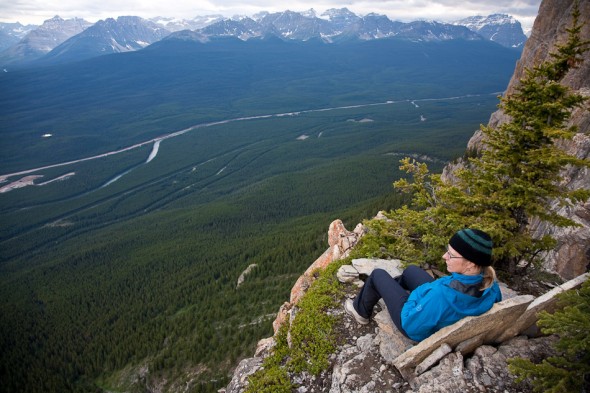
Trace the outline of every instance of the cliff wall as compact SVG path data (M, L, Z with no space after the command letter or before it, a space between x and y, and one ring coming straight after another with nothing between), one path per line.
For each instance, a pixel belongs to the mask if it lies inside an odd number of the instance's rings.
M579 224L579 227L559 228L537 220L531 221L531 230L536 236L551 235L558 241L557 247L542 257L545 269L558 273L564 279L570 279L587 271L590 264L590 200L572 207L561 207L554 203L553 208L561 214ZM524 75L525 71L549 59L551 53L555 51L556 46L565 42L568 35L566 30L571 24L571 16L574 0L543 0L531 34L525 45L520 59L516 65L514 75L510 81L505 94L511 95ZM569 125L578 126L578 135L571 141L562 142L561 146L569 153L583 159L590 159L590 111L588 105L577 109L572 113ZM580 94L590 97L590 50L584 54L584 61L580 67L569 72L562 83ZM570 168L563 171L559 180L571 189L590 188L590 169ZM581 0L579 4L580 14L580 22L584 23L581 34L584 40L590 40L590 0ZM497 127L506 121L506 115L499 109L491 115L488 126ZM468 143L468 149L479 150L483 147L482 133L478 130ZM448 178L452 178L452 170L459 164L446 166L444 173Z

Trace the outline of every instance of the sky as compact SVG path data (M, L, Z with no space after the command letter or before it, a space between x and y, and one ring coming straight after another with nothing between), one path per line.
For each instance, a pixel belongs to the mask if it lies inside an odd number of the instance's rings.
M16 22L39 25L44 21L58 15L64 19L79 17L93 23L108 18L130 15L148 18L159 16L189 19L198 16L219 14L228 17L243 15L250 16L262 11L276 12L288 10L295 11L304 11L312 8L319 14L330 8L346 8L359 15L365 15L372 12L387 15L390 19L405 22L417 20L434 20L444 22L449 22L469 16L480 15L485 16L496 13L503 13L511 15L521 22L525 31L531 28L538 11L541 0L292 0L284 3L270 0L112 0L0 0L0 22Z

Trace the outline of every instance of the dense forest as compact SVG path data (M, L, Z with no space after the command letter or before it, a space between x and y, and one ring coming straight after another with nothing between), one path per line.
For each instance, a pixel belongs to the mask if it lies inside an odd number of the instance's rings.
M403 155L420 155L435 170L463 153L467 140L496 107L496 93L506 84L513 65L506 61L503 72L465 88L474 75L429 81L416 75L404 83L373 74L373 84L346 95L336 77L312 89L326 74L322 71L303 86L291 81L293 92L307 92L302 96L271 95L260 98L257 90L239 97L232 108L178 110L178 115L151 121L145 114L109 129L107 121L119 122L123 113L101 114L102 121L94 123L68 108L58 111L59 101L79 96L85 89L65 91L62 99L43 89L34 101L39 107L39 118L26 117L35 109L24 102L25 93L15 85L33 76L20 75L7 84L22 96L12 104L11 124L27 124L20 130L3 131L2 140L19 141L27 148L10 155L2 146L3 168L16 171L115 149L198 124L255 115L291 113L203 126L162 142L157 157L146 163L151 144L115 155L35 172L44 176L37 184L74 172L68 179L19 189L0 194L0 353L1 392L140 391L159 383L168 391L189 381L190 390L212 392L225 385L230 371L240 358L250 355L257 340L272 334L271 323L281 303L285 301L295 280L327 247L326 232L330 222L339 217L350 228L379 210L397 208L406 198L392 191L391 183L402 175L397 164ZM44 124L54 122L64 133L64 139L39 139ZM106 88L78 103L91 107L112 98ZM257 265L238 289L237 277L251 264ZM66 71L59 69L38 76L42 84L53 83L47 75ZM129 103L146 96L120 91ZM324 97L327 82L333 83L334 96ZM370 89L375 83L392 95L379 94ZM177 92L178 103L191 89ZM88 133L79 133L81 124L88 124ZM93 128L105 130L93 137ZM162 116L161 105L153 113Z

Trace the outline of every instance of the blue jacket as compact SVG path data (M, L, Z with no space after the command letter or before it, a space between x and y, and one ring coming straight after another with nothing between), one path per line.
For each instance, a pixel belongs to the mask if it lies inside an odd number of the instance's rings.
M473 285L482 281L483 275L471 276L453 273L449 276L445 276L430 283L424 284L412 291L407 301L402 308L401 317L402 326L408 336L415 341L421 341L442 328L452 324L467 316L475 316L483 314L491 308L495 302L501 301L502 296L497 282L483 291L480 297L471 296L451 287L451 282L456 280L467 286Z

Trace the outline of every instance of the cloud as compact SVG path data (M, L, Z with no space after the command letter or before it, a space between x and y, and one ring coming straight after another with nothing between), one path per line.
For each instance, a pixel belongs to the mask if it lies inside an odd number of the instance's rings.
M166 2L158 0L129 0L125 1L109 0L14 0L0 3L0 21L40 24L45 20L57 15L65 19L80 17L92 22L111 17L126 15L134 15L146 18L157 16L164 16L188 19L200 15L221 14L227 17L238 15L252 15L261 11L277 12L286 10L303 11L312 8L321 13L328 9L346 7L358 14L364 15L371 12L387 15L392 20L406 21L424 19L428 20L449 21L475 15L487 15L495 13L506 13L514 16L525 25L531 25L538 11L540 0L360 0L294 0L286 4L267 0L177 0Z

